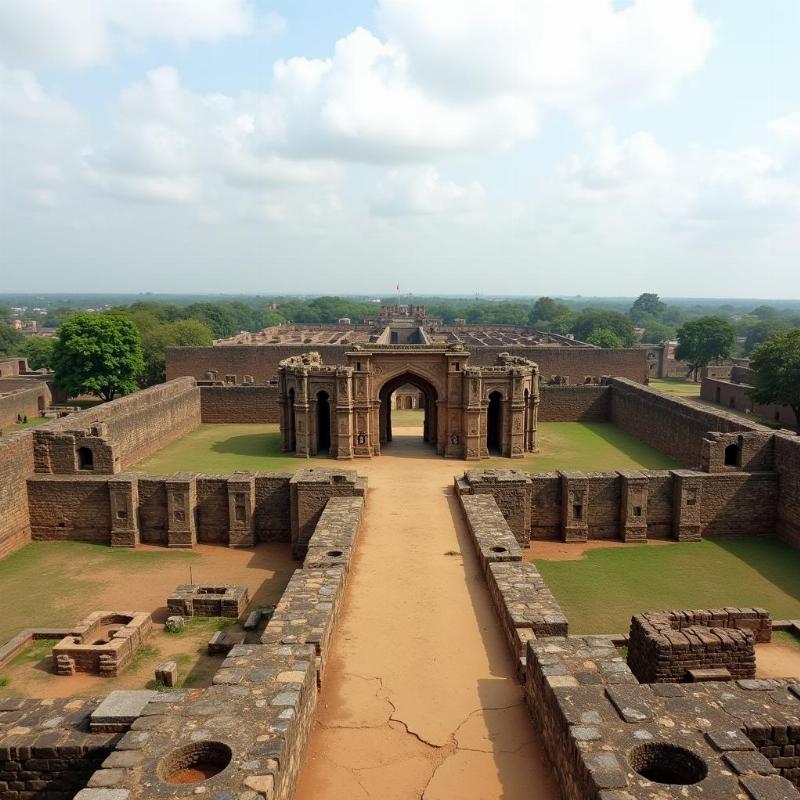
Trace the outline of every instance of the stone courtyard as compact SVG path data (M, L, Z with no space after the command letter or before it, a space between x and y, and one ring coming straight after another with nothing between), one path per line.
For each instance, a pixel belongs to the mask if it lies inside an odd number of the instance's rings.
M591 347L538 339L534 346L576 353L576 370L564 365L552 382L523 354L469 367L477 349L510 344L509 331L446 331L414 321L381 329L393 342L330 330L328 345L352 348L344 360L285 354L279 381L226 379L208 362L206 378L183 377L0 441L1 552L8 564L46 557L47 548L91 547L119 555L185 559L155 590L119 561L73 594L63 585L71 610L58 620L35 596L16 617L0 661L0 758L0 795L15 800L152 800L200 795L223 798L544 798L618 800L672 797L759 800L800 797L800 669L766 678L759 671L759 647L788 646L800 632L800 594L760 563L764 605L736 601L742 586L729 586L724 608L705 603L706 586L693 584L693 606L651 605L646 584L638 589L624 629L575 636L559 600L563 588L536 559L554 548L658 554L663 543L705 557L705 541L782 542L784 563L800 542L800 446L797 437L651 390L627 377L612 377L586 367ZM135 668L122 696L95 685L75 684L75 696L95 691L93 700L57 700L42 687L79 678L54 674L42 650L61 630L78 639L75 622L102 608L126 610L96 617L125 625L135 610L152 616L153 640L171 640L162 628L169 613L197 620L195 609L233 624L209 638L218 643L235 633L198 682L167 689ZM390 396L410 382L421 395L416 419L401 417ZM273 443L226 444L226 425L245 437L249 426L272 429ZM204 430L213 432L204 452L180 447ZM104 648L118 633L104 627L91 644ZM223 351L271 345L230 341L213 349ZM109 585L128 603L99 604ZM316 349L323 334L290 333ZM52 590L33 568L31 582L42 595ZM507 407L494 412L490 395L496 390ZM215 453L226 457L226 473L214 467ZM91 581L68 559L62 568ZM252 581L240 577L252 553ZM161 458L168 473L147 470Z

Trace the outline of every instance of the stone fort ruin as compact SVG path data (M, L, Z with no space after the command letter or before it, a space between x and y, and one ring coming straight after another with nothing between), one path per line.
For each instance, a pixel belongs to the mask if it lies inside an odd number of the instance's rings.
M800 629L798 622L772 619L768 609L642 609L628 633L579 637L537 568L522 558L540 540L692 541L731 534L773 535L800 546L800 437L647 389L644 353L602 351L571 342L521 342L528 333L463 331L419 323L419 311L409 311L406 326L384 325L399 341L351 341L323 344L295 331L296 343L226 344L170 355L169 382L0 440L0 558L33 541L76 540L130 548L146 544L187 549L203 544L248 548L266 541L289 545L299 564L258 641L234 645L207 686L93 700L0 699L0 796L12 800L156 800L192 797L289 800L299 776L346 594L351 590L368 498L367 481L354 470L305 465L293 473L147 474L132 470L137 462L206 422L254 422L278 424L284 449L311 457L325 448L336 458L376 457L391 445L390 392L407 382L423 391L428 419L423 433L439 455L468 460L483 459L492 448L510 459L535 450L537 421L607 421L676 459L679 468L598 472L453 469L455 504L465 521L476 563L524 690L532 725L546 752L564 800L658 800L668 797L756 800L800 798L800 679L754 679L752 647L778 630ZM40 633L30 628L0 647L0 666ZM400 341L402 329L411 337L458 336L462 341ZM535 349L559 354L545 368ZM180 366L193 358L199 376ZM349 336L347 325L326 335ZM210 588L228 586L224 574ZM616 647L630 646L627 660Z

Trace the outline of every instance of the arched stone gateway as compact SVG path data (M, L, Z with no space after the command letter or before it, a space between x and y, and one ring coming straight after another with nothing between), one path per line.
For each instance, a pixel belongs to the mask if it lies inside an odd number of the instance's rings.
M346 354L346 365L324 365L318 353L312 352L283 360L279 370L282 449L304 457L316 455L325 450L331 458L346 459L379 455L382 447L392 440L391 417L391 394L406 383L418 388L424 397L425 420L424 437L443 457L476 460L496 455L515 459L535 450L539 391L539 366L523 358L500 353L494 366L473 367L468 364L469 353L460 345L445 348L428 345L359 345ZM320 419L329 420L329 442L320 428Z

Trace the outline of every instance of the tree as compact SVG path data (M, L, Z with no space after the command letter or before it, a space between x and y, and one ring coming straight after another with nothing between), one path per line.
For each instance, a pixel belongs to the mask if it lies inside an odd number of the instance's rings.
M641 321L645 329L641 339L642 342L652 344L670 340L674 338L676 331L674 327L666 323L649 319Z
M687 362L690 367L689 373L696 382L701 368L716 360L730 357L735 347L735 330L729 322L717 316L704 316L684 323L677 331L678 346L675 352L676 359Z
M569 313L569 309L566 305L557 302L551 298L547 297L541 297L536 300L533 306L530 316L530 323L535 326L539 323L546 322L551 322L557 318Z
M131 316L141 335L144 362L144 367L138 378L139 386L145 387L164 382L166 378L165 361L165 351L168 346L207 346L213 343L213 333L208 326L194 319L189 319L166 323L160 323L148 312L139 311Z
M624 342L614 331L607 328L597 328L587 340L587 342L601 348L608 349L618 349L624 347Z
M777 319L763 319L750 327L747 331L745 339L744 349L745 353L749 354L753 352L757 346L764 342L773 334L787 330L791 327L789 323L783 320Z
M757 403L786 405L793 409L796 420L796 428L800 433L800 328L793 328L790 330L773 334L755 349L751 359L753 389L749 393Z
M635 333L632 322L627 316L615 311L596 309L585 309L580 312L574 325L572 331L576 338L582 341L588 341L595 331L602 328L612 331L620 338L626 347L633 345L636 339Z
M4 323L0 322L0 356L13 356L20 355L23 343L23 336L17 331Z
M45 368L52 369L52 361L55 339L51 337L39 336L31 336L25 340L21 353L27 358L29 365L33 370L37 370Z
M642 293L634 302L629 312L629 316L636 322L640 321L644 315L658 318L666 311L667 305L660 300L658 295L654 293Z
M86 312L73 315L61 326L53 353L53 362L56 383L70 396L92 393L107 401L113 399L118 394L125 394L137 390L136 380L144 368L144 364L140 334L131 320L119 313L108 313L100 314Z

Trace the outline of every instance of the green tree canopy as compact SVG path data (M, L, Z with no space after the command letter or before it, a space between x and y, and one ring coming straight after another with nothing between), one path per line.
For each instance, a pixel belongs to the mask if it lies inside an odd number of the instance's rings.
M755 349L751 361L753 387L750 394L757 403L785 405L791 407L795 414L797 428L800 432L800 328L793 328L787 331L775 333Z
M727 358L732 355L735 345L735 329L728 321L716 316L704 316L684 323L677 331L678 346L675 352L676 359L687 362L690 366L690 372L696 381L700 369L715 360Z
M576 338L587 342L594 332L599 329L606 329L611 331L622 340L622 346L628 347L633 345L636 339L634 328L630 318L618 312L600 309L585 309L580 312L573 326L572 331Z
M586 342L602 348L607 349L618 349L624 347L624 343L621 337L612 330L605 328L596 328Z
M762 319L749 327L746 334L744 348L745 352L749 354L753 352L757 346L764 342L773 334L791 329L791 326L787 320L768 318L770 319Z
M28 360L29 365L32 369L37 370L45 368L52 369L52 364L53 352L56 340L52 337L38 336L31 336L26 339L22 349L22 353Z
M637 323L645 316L649 316L657 319L665 312L667 308L666 304L662 302L657 294L653 293L643 293L634 301L629 312L629 316Z
M671 340L675 337L676 331L675 327L667 323L650 318L645 318L640 322L644 327L644 332L641 338L642 343L655 344L665 341Z
M85 312L73 315L61 327L53 352L53 362L56 383L71 396L87 393L95 394L106 401L111 400L118 394L125 394L137 390L137 380L144 368L144 364L140 334L131 320L119 313L107 313L101 314Z
M556 301L548 297L541 297L536 300L533 306L530 316L530 321L533 326L538 326L544 322L551 322L557 318L569 313L569 308L564 304ZM551 327L546 325L540 327Z
M0 356L13 356L20 355L22 350L24 337L16 330L4 323L0 322Z

